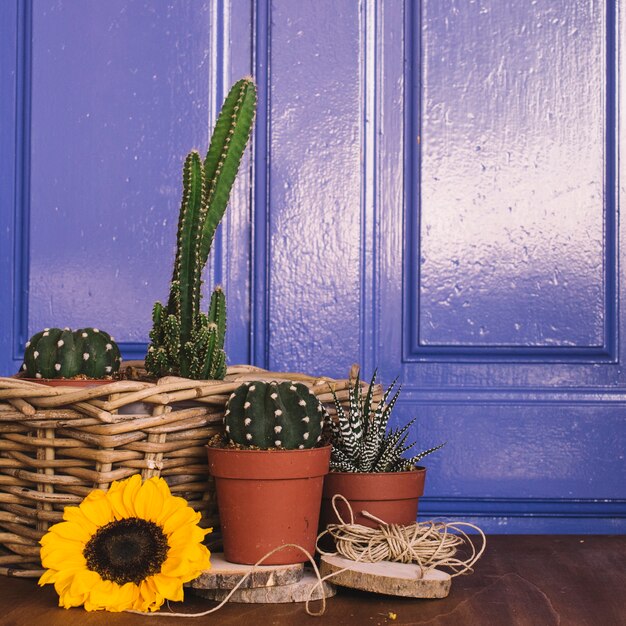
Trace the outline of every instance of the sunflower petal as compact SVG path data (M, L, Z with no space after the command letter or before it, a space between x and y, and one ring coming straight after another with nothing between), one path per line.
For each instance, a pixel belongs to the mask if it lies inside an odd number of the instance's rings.
M124 502L123 497L125 486L124 482L114 481L106 494L112 507L115 518L118 520L127 518L131 516Z
M184 599L182 581L178 578L166 576L162 574L157 574L152 577L158 592L165 598L174 601L181 601Z
M92 534L85 529L82 525L75 522L64 521L54 525L49 530L50 533L54 533L67 540L85 543L91 538Z
M50 584L53 583L58 572L57 570L49 569L44 572L44 574L38 579L38 585L42 586L46 584Z
M64 520L78 524L91 535L97 530L97 526L87 518L78 506L69 506L65 507L63 516Z
M129 516L131 517L135 516L135 510L134 503L137 493L141 487L141 476L137 474L132 476L126 481L124 481L123 490L123 502Z
M163 523L163 531L168 537L178 529L187 524L196 524L200 521L201 515L188 506L178 509Z
M133 607L134 609L142 611L156 611L161 607L165 599L157 590L153 577L150 577L140 583L139 588L139 595Z
M54 569L62 571L79 567L86 567L86 562L84 557L80 551L68 551L65 547L51 546L47 546L41 549L41 559L43 568L48 569Z
M79 506L82 513L94 524L99 528L113 521L113 513L111 505L105 493L99 490L95 490L90 492Z
M73 578L68 592L73 596L84 595L88 594L94 586L102 580L98 573L87 569L83 569L76 572Z
M135 513L138 517L152 521L156 521L163 506L163 496L161 491L152 479L145 481L137 493L134 503Z

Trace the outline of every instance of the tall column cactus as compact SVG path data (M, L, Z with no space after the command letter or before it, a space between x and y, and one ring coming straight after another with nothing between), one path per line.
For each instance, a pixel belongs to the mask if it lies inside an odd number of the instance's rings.
M204 163L197 151L190 152L185 161L183 171L183 193L178 225L177 250L167 307L156 301L153 310L153 326L150 336L151 341L146 358L146 369L155 376L177 375L195 379L222 379L226 372L226 356L223 348L226 324L226 306L224 292L218 287L213 291L208 313L204 314L200 311L202 277L217 227L224 214L243 154L249 139L256 109L256 88L251 78L243 78L232 87L221 109Z

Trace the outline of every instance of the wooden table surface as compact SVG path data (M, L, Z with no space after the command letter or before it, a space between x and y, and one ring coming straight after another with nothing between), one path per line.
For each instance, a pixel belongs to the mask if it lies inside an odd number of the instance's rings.
M81 609L64 610L57 607L57 598L52 587L40 588L30 579L0 578L0 624L13 626L122 625L126 626L199 624L244 625L248 626L325 624L350 625L417 624L468 626L547 626L560 624L564 626L626 626L626 536L500 536L489 537L486 553L477 565L475 574L454 578L449 598L437 600L414 600L369 594L340 588L336 597L329 599L326 614L320 618L308 617L302 604L280 605L228 605L215 614L192 620L169 617L146 617L132 614L88 613ZM188 591L185 603L172 605L174 611L189 612L202 611L216 604L198 599ZM396 613L396 620L391 620L388 613Z

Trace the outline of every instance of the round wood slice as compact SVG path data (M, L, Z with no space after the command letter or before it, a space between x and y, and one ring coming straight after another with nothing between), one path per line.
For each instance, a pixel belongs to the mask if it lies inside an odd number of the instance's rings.
M415 564L407 564L385 561L377 563L365 563L352 561L339 556L329 556L323 555L321 559L321 573L323 577L334 572L340 572L330 579L333 584L376 593L417 598L443 598L448 595L451 585L451 578L449 574L440 570L432 569L423 575L419 566ZM341 572L346 567L346 571Z
M309 599L318 601L322 596L321 587L317 586L311 595L311 590L318 580L312 572L306 571L299 582L281 586L274 586L261 588L239 589L230 597L229 602L240 603L264 603L268 604L281 603L305 602ZM215 601L223 601L230 591L223 589L200 589L194 588L195 593L204 598ZM324 582L323 587L326 598L334 596L336 592L334 585Z
M211 553L211 569L204 572L197 578L188 584L192 589L227 590L233 589L245 575L252 571L239 589L259 588L288 585L299 582L303 578L304 568L304 563L284 565L255 566L231 563L225 560L222 553Z

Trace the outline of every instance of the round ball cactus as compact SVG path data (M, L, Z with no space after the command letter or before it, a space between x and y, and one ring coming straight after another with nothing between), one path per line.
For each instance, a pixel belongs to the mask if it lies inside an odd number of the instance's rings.
M103 378L119 371L121 359L119 348L110 335L95 328L86 328L73 331L69 329L49 328L34 334L27 343L21 370L26 376L34 378L69 378L84 374L89 378Z
M316 397L305 384L294 382L256 382L243 383L230 397L226 407L224 422L227 435L234 442L242 445L255 446L261 449L279 448L290 449L302 449L314 447L320 440L326 416L326 412Z

